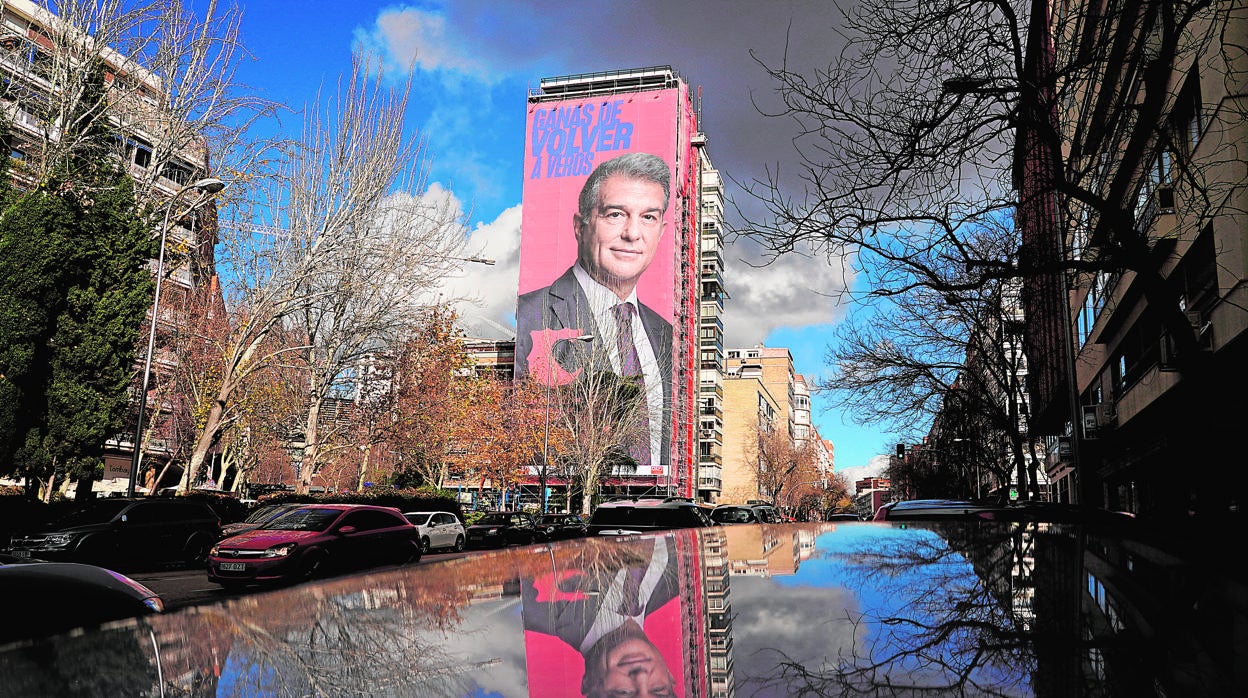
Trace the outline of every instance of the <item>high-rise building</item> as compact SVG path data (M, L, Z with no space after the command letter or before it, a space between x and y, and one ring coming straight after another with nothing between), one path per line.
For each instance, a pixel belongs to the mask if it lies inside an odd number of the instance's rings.
M703 170L696 106L686 80L667 66L544 78L528 98L515 363L516 379L530 377L550 385L569 383L584 371L617 373L642 389L642 428L621 435L636 466L615 465L603 484L607 491L658 492L692 498L699 490L695 456L697 437L694 411L700 382L698 344L702 289L700 228ZM597 184L590 174L605 163L627 170L618 177L643 184L640 198L610 188L610 174ZM623 244L603 244L608 234Z
M775 429L785 434L795 447L809 444L815 456L815 467L825 479L831 472L831 454L811 420L809 387L806 378L795 371L792 354L787 348L759 346L747 349L727 349L723 385L723 501L737 503L766 496L760 489L759 477L758 442L760 430ZM786 487L814 484L805 480L786 483Z
M724 403L724 354L723 303L728 296L724 282L723 223L723 188L720 174L712 165L705 144L705 137L694 140L701 161L700 273L701 286L698 332L698 361L699 381L696 414L698 422L697 441L698 447L697 464L698 472L697 493L700 500L711 503L717 502L723 489Z

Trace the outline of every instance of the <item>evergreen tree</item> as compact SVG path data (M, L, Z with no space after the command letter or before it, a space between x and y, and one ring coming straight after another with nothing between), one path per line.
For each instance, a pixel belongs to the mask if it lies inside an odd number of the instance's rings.
M132 182L107 155L113 135L105 120L86 113L68 121L67 129L81 145L48 178L16 196L0 213L0 471L44 480L62 471L87 486L101 468L104 441L124 426L139 332L154 288L147 265L154 252L150 228L136 207ZM104 74L101 66L84 90L104 90Z

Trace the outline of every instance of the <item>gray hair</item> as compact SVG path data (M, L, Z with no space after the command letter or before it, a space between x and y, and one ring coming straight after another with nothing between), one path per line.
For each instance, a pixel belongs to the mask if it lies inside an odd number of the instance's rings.
M628 178L651 182L661 185L663 192L663 209L665 213L670 196L671 170L665 161L657 155L641 152L632 152L601 162L591 173L582 187L578 201L578 211L582 219L587 220L597 209L600 203L600 191L602 181L611 176L618 175Z

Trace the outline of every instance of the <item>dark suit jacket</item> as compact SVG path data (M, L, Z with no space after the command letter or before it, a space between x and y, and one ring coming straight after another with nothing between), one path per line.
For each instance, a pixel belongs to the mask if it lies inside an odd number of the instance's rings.
M604 356L604 353L591 351L594 345L608 336L597 327L588 299L570 268L549 286L521 295L518 300L515 369L517 379L528 374L528 358L533 348L533 332L543 329L577 329L596 338L588 347L579 342L561 342L554 347L554 359L565 368L573 371L580 366L576 355ZM661 416L652 415L650 419L661 418L663 427L659 463L670 464L673 341L672 326L655 311L638 302L640 317L658 363L663 385L663 412ZM594 370L608 370L612 367L595 365Z
M619 568L612 569L578 570L565 570L559 575L548 573L538 578L521 578L522 619L525 629L559 637L579 651L596 619ZM668 538L655 538L653 544L666 546L667 560L655 587L645 596L639 599L643 619L676 598L678 591L676 555L673 544ZM645 572L646 563L637 565L639 575Z

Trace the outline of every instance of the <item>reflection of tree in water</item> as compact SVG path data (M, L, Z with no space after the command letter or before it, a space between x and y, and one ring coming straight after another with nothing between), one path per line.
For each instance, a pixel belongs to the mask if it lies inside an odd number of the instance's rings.
M464 673L501 660L482 656L469 659L451 653L441 639L452 631L462 636L463 611L478 597L499 598L515 587L518 571L514 565L501 565L491 556L472 556L441 567L446 571L418 568L353 577L272 593L245 597L223 605L198 609L198 613L169 616L161 651L181 695L410 695L414 696L461 695L472 688Z
M803 662L778 649L766 650L777 655L774 670L746 680L745 685L758 686L758 695L879 695L900 696L941 695L996 696L1031 695L1030 680L1037 664L1025 621L1015 616L1010 604L1011 574L1018 560L1017 529L988 538L972 525L961 535L940 536L914 525L902 536L891 535L864 540L854 550L833 555L848 578L848 586L873 592L857 596L862 612L835 620L852 624L854 637L860 638L851 651L824 658L821 663Z

